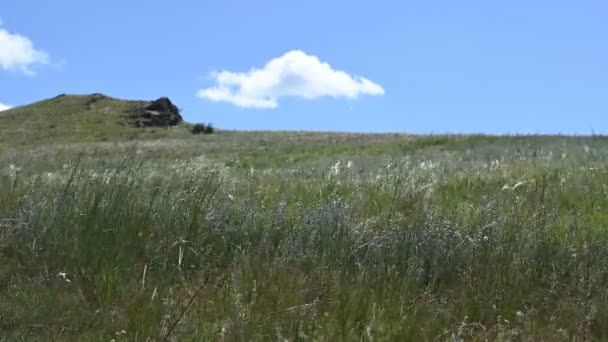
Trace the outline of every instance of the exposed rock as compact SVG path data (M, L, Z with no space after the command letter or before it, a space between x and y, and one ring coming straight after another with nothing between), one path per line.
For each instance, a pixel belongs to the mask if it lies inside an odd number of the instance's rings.
M183 121L178 108L166 97L162 97L152 102L142 102L131 112L129 116L133 125L140 127L158 127L175 126Z

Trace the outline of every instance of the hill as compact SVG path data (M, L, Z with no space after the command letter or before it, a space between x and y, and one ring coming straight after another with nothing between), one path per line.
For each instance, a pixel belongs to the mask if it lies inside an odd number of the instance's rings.
M223 132L216 134L140 141L69 143L0 153L0 341L217 341L321 340L328 341L391 340L512 341L604 341L608 339L608 214L608 140L602 137L525 137L376 135L298 132ZM101 123L107 137L121 137L107 132L138 129L114 124L117 117ZM86 134L72 134L69 139L86 139ZM117 107L129 103L104 99Z
M309 340L342 341L360 340L541 341L608 340L608 214L608 141L607 137L434 135L222 131L211 135L190 135L188 124L169 119L170 128L146 127L158 110L150 102L126 101L97 95L63 96L4 112L0 120L0 142L10 147L0 153L0 341L120 341Z
M138 139L149 139L182 136L187 134L189 125L183 122L173 122L162 127L148 127L144 128L136 126L137 121L133 116L152 102L122 100L99 94L89 95L62 95L28 105L14 108L0 113L0 147L15 147L74 142L119 141Z

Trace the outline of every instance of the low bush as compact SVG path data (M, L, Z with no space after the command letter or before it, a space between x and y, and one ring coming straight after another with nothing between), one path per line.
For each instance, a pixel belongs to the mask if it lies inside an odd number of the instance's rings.
M202 123L198 123L193 126L192 131L191 129L192 134L210 134L214 133L214 128L212 124L211 123L207 124Z

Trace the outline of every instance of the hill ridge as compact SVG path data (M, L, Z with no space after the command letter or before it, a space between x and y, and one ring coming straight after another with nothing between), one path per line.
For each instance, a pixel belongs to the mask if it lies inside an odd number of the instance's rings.
M183 121L178 109L168 98L162 97L154 101L121 99L101 93L89 94L62 94L25 105L12 108L0 113L0 148L26 146L41 144L118 140L128 140L158 138L162 137L187 134L187 123ZM151 105L155 106L153 110L148 109Z

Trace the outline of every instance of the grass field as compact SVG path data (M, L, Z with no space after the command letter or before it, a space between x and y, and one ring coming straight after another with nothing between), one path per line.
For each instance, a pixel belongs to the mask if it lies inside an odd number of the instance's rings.
M372 135L293 132L219 132L213 135L190 136L185 128L97 133L101 138L60 134L22 141L5 133L17 129L14 115L1 119L0 180L0 341L503 341L607 341L608 335L608 138L549 136L449 136ZM34 135L39 124L22 128Z

